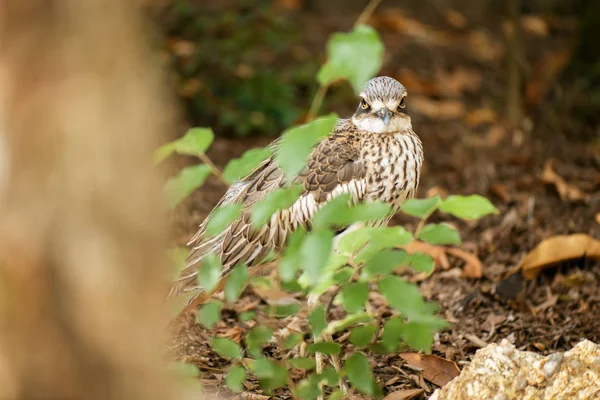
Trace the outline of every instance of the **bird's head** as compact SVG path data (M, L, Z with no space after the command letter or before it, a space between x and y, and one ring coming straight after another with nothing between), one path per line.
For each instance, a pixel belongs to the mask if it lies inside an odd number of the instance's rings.
M361 99L358 108L352 118L353 123L360 129L376 133L393 133L405 131L411 129L411 122L410 117L404 112L407 93L405 87L395 79L384 76L380 76L372 79L365 84L360 94Z

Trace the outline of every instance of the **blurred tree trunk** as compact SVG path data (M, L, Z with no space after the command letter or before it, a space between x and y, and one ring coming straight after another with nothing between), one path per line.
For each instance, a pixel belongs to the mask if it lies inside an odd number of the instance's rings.
M160 184L151 166L151 153L170 124L158 73L147 51L138 11L132 2L121 0L8 0L0 3L0 219L0 399L176 399L161 357L165 322L165 264L163 248L166 228L161 219Z
M509 24L506 34L506 62L507 66L506 97L506 117L511 126L516 127L521 125L523 116L522 103L522 84L520 63L521 57L521 52L520 13L519 0L505 0L507 11Z

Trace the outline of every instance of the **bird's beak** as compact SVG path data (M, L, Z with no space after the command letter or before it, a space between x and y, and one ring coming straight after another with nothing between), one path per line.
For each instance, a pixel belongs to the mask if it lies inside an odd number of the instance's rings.
M382 120L386 126L388 126L390 122L392 115L392 113L388 108L384 107L378 111L377 114Z

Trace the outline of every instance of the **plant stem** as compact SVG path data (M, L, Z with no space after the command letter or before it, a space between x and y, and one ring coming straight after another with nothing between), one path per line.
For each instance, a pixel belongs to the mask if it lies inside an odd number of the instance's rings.
M367 6L365 8L356 21L354 25L354 27L356 27L362 24L365 24L372 15L375 10L379 5L382 1L383 0L371 0Z
M312 102L308 113L306 118L306 122L309 122L315 119L322 104L326 95L328 89L328 85L320 86Z
M199 153L198 156L203 163L208 166L211 171L212 174L222 183L226 186L229 186L229 184L225 179L222 173L219 168L215 165L205 153Z

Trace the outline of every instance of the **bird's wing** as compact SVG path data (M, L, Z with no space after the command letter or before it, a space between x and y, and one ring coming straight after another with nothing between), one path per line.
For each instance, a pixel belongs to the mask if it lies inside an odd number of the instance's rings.
M336 126L332 134L317 145L309 157L305 168L292 183L302 185L303 191L299 198L291 207L276 212L266 224L258 229L251 229L250 210L252 206L279 188L287 186L283 172L273 157L266 160L249 175L231 187L221 201L221 205L235 203L243 205L242 215L218 236L205 239L202 234L197 234L191 244L192 248L186 265L173 289L177 292L197 289L195 279L199 262L210 250L220 253L224 277L237 263L244 263L248 265L261 260L272 250L279 250L283 245L288 235L299 226L308 227L316 211L329 200L341 194L349 194L356 203L364 198L366 186L365 178L366 167L359 158L360 151L358 137L344 129L349 125L341 123Z

